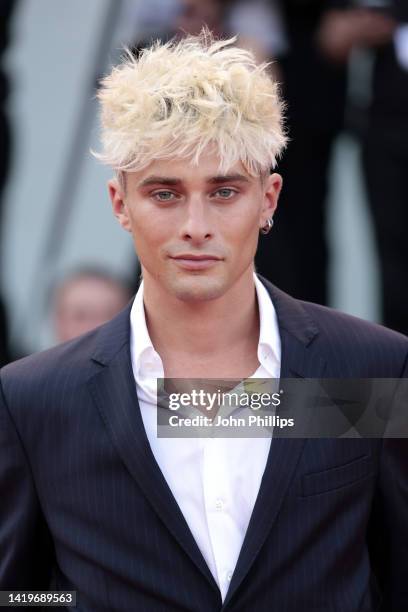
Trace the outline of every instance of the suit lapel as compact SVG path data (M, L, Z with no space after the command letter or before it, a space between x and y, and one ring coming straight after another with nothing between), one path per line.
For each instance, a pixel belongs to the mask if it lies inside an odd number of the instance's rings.
M157 514L193 562L207 579L213 588L219 592L218 587L192 535L181 511L152 453L141 416L131 364L129 339L130 335L130 306L99 331L98 346L92 359L101 366L88 383L90 391L114 445L124 464L135 480Z
M266 540L275 522L298 463L306 440L304 439L274 438L272 442L263 478L238 561L231 582L223 608L227 606L247 574ZM270 294L277 314L282 346L281 363L281 378L317 378L323 376L326 362L313 347L313 341L319 332L314 322L307 314L299 302L283 293L261 277L262 281Z

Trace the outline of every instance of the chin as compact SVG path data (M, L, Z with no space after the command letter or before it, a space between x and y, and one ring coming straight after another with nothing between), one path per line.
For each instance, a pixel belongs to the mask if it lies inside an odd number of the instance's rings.
M221 279L210 278L196 275L185 278L174 279L170 284L169 289L171 293L181 301L195 303L213 300L221 297L226 292L227 288L225 281Z

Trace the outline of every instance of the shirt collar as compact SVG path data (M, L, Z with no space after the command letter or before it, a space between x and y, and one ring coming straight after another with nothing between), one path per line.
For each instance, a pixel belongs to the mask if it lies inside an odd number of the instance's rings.
M258 346L258 360L271 377L278 377L277 370L280 366L281 352L281 343L276 312L268 292L255 273L254 279L259 312L260 332ZM146 375L146 363L150 366L151 375L162 378L163 374L161 358L154 348L147 327L143 299L143 280L140 285L131 309L130 317L131 329L131 350L133 370L136 380L142 375Z
M260 363L268 373L270 377L279 377L281 357L281 343L277 315L271 298L267 290L255 273L254 280L257 297L259 313L260 330L258 346L258 358Z
M130 316L131 340L130 339L133 371L136 380L146 374L146 365L150 365L150 372L156 377L163 377L163 368L160 356L154 348L147 327L143 299L143 293L144 283L142 279L140 284L131 309ZM156 370L155 376L152 370Z

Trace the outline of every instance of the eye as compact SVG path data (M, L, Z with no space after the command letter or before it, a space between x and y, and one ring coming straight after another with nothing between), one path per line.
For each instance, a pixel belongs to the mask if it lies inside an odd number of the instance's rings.
M231 188L225 187L218 189L213 195L222 199L231 199L237 192L237 191Z
M164 202L171 201L176 197L174 193L170 191L165 190L161 190L163 191L156 192L152 194L152 197L157 200L161 202Z

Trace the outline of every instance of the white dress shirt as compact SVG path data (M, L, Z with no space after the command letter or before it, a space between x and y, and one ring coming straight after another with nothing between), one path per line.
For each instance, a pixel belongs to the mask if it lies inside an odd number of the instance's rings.
M224 601L238 558L260 486L271 444L271 437L253 438L157 438L157 395L156 378L164 378L163 364L159 354L154 349L147 329L143 301L143 281L135 298L130 314L131 328L131 357L140 409L147 436L154 456L209 568L217 583ZM258 358L260 365L251 378L280 378L281 346L276 313L268 292L254 274L260 322L260 333L258 347Z

